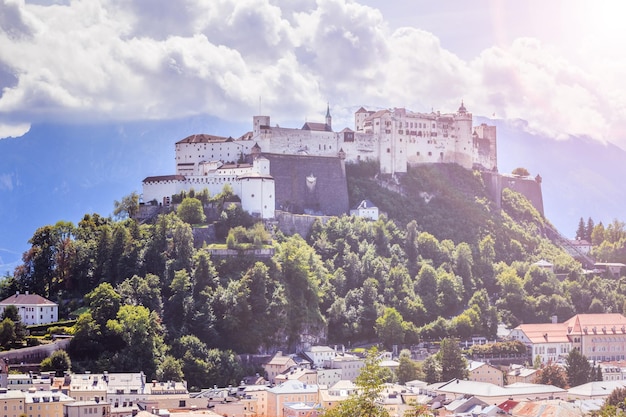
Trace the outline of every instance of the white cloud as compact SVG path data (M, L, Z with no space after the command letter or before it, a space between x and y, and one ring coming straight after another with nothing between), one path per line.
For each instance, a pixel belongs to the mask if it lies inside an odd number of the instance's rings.
M27 133L30 129L31 125L28 123L4 123L0 122L0 139L13 138L17 138L22 136Z
M302 120L305 116L322 117L327 100L336 110L336 125L353 123L346 109L361 106L404 106L417 111L454 111L462 98L474 114L527 119L529 128L561 137L576 133L608 141L626 133L626 91L621 85L622 65L615 65L613 60L601 60L582 66L571 63L551 46L535 39L519 38L508 45L488 48L470 62L443 47L436 35L414 27L402 27L392 32L379 10L348 0L184 0L176 3L163 0L93 0L43 6L16 0L0 0L0 137L24 132L32 122L56 120L72 121L167 118L206 113L228 120L248 120L257 110L260 97L263 111L277 120Z

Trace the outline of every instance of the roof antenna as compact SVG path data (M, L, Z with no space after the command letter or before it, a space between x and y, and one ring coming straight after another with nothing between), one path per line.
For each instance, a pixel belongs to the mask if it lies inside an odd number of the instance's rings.
M261 108L261 96L259 96L259 113L257 114L262 115Z

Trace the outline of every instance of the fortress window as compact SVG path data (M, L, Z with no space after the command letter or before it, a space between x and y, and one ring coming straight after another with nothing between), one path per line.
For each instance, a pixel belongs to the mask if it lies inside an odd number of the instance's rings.
M390 148L387 148L387 153L390 153Z
M418 150L416 153L417 156L420 156L420 152Z
M440 152L440 157L444 158L443 157L443 152Z
M428 156L432 156L432 152L429 151L428 154Z

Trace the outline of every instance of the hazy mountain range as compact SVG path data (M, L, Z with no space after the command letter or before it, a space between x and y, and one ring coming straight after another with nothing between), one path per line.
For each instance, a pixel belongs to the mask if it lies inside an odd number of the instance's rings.
M190 134L201 133L238 137L251 128L245 123L231 123L212 118L194 117L180 120L98 125L36 125L22 138L0 140L0 274L10 271L20 263L21 255L29 246L27 242L37 227L63 220L77 223L85 213L111 214L114 201L133 191L141 192L141 181L147 176L175 173L174 143ZM540 174L543 179L543 197L546 217L566 236L573 237L580 217L607 224L614 219L624 220L621 209L626 206L626 189L621 183L626 176L626 152L621 148L578 137L563 141L526 133L524 121L478 120L497 125L499 172L506 173L517 167L526 167L533 176Z

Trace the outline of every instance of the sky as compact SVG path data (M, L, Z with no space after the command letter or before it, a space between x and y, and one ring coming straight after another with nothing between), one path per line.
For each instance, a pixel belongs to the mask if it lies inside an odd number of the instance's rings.
M529 130L563 140L574 134L626 147L626 84L622 79L626 56L623 52L626 28L622 21L626 3L619 1L544 0L500 1L304 0L35 0L0 0L0 137L20 137L36 123L52 122L75 123L170 119L203 114L235 122L248 121L253 114L270 114L274 123L322 119L329 103L335 126L353 126L353 111L361 106L372 108L405 107L414 111L455 111L462 100L473 114L502 119L525 119ZM0 187L8 187L10 178L0 177Z
M0 0L0 145L0 183L0 274L16 265L36 227L62 219L76 222L84 213L111 209L113 200L139 188L144 176L173 173L173 142L192 132L238 136L251 126L252 115L269 115L273 124L299 128L304 121L322 121L329 105L335 130L354 126L354 112L361 106L371 109L402 107L419 112L454 112L462 102L472 114L519 126L537 137L564 141L572 137L601 144L613 143L626 151L626 53L625 1L533 0L518 1L468 0L177 0ZM583 151L533 157L537 160L564 158L566 167L578 165L575 158L594 159ZM589 181L598 172L568 173L564 167L562 175ZM128 155L126 141L136 142L141 155ZM498 135L499 154L507 146L507 135ZM618 189L604 193L617 202ZM560 212L549 212L551 218L564 217ZM23 210L25 200L34 212ZM545 187L558 178L546 178ZM48 137L51 147L40 145Z

